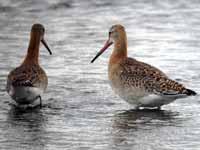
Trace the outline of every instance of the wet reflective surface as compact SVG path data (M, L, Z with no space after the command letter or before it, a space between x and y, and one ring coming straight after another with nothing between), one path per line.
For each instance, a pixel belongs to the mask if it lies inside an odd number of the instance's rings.
M199 96L178 100L171 104L163 107L161 111L150 110L138 111L131 110L131 106L116 96L112 91L108 83L107 74L107 65L109 57L111 53L111 48L100 57L94 64L90 64L91 60L107 39L109 27L114 24L119 23L123 24L126 28L128 39L128 48L130 56L151 64L163 70L167 75L199 93L200 89L199 77L200 63L200 46L199 42L200 36L200 3L194 0L190 1L182 0L175 1L171 0L165 1L133 1L129 0L120 2L116 1L100 0L94 1L90 0L82 1L62 1L46 0L42 2L39 0L9 0L0 2L0 44L1 48L0 57L0 133L0 149L38 149L42 150L67 149L91 149L95 150L106 149L111 149L170 150L184 149L191 150L199 150L200 126L200 111ZM47 91L43 96L44 108L24 111L17 109L10 105L10 98L5 91L6 77L9 71L21 63L26 52L29 39L29 34L32 24L41 22L46 28L45 38L53 53L51 57L42 45L40 52L40 61L49 78L49 83Z

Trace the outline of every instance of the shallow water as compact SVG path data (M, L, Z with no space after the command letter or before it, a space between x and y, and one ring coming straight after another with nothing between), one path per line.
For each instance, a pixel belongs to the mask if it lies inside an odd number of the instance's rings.
M0 44L1 48L0 59L0 133L0 149L37 149L43 150L68 149L75 150L79 149L106 150L116 149L123 150L135 149L142 150L176 150L180 149L189 150L200 150L200 111L199 96L178 100L173 103L163 107L161 111L135 111L131 110L131 106L116 96L112 91L108 83L107 74L107 65L109 56L111 53L111 48L100 57L94 64L89 64L91 60L107 39L109 27L113 24L119 23L123 24L126 28L128 38L129 56L151 64L161 69L173 79L175 79L198 92L200 92L199 74L200 66L200 40L200 2L193 0L188 1L184 0L167 0L163 1L155 0L149 0L133 1L129 0L120 2L116 1L102 0L86 0L82 1L74 0L63 1L57 0L45 0L42 2L39 0L8 0L6 1L0 0ZM40 55L41 66L45 69L49 78L49 83L47 91L43 97L44 108L40 109L29 110L24 112L15 108L10 105L10 98L5 91L6 77L9 71L20 64L26 52L28 44L31 25L36 22L40 22L45 26L46 30L45 38L52 50L53 54L51 57L42 45Z

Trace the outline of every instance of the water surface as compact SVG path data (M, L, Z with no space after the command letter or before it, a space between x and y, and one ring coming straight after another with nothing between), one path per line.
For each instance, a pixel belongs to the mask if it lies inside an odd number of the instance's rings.
M200 126L200 111L199 96L178 100L173 103L163 107L161 111L135 111L131 110L131 106L116 96L112 91L108 83L107 74L107 65L109 56L111 53L111 48L100 57L94 64L90 64L90 61L108 38L108 30L111 25L118 23L123 24L126 28L128 39L129 56L153 65L161 69L172 78L197 91L200 92L200 76L199 72L200 68L200 40L200 2L193 0L188 1L184 0L167 0L163 1L155 0L142 0L138 1L130 0L120 2L116 0L95 0L97 1L87 0L82 1L74 0L50 0L46 0L42 1L38 0L8 0L6 1L0 1L0 44L1 48L0 57L0 133L0 149L33 149L44 150L67 149L76 150L80 149L105 150L117 149L122 150L136 149L141 150L176 150L180 149L189 150L199 150ZM27 49L29 38L29 34L32 24L38 22L42 23L46 29L45 37L54 55L50 56L43 46L41 46L40 55L40 63L47 73L49 78L49 83L47 91L43 97L44 108L40 109L29 110L24 112L9 105L10 99L5 90L6 78L9 71L21 63Z

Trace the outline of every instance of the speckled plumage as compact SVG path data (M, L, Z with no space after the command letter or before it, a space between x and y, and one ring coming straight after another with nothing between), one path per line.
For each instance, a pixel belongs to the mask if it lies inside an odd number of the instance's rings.
M120 25L113 25L109 31L109 38L105 45L96 56L92 61L93 62L99 56L114 42L114 49L110 58L108 70L108 74L110 83L113 90L122 98L129 103L133 105L137 108L142 107L155 107L160 108L160 106L170 103L178 98L182 98L193 95L196 95L196 92L186 88L181 84L175 81L168 78L167 75L158 69L150 65L137 60L132 58L127 57L127 44L126 33L124 27Z
M168 78L163 72L156 68L152 66L136 60L131 58L123 58L119 63L114 65L114 67L111 65L109 68L109 77L111 85L113 89L117 94L128 102L136 106L137 107L159 107L162 105L167 104L177 99L178 98L183 98L188 96L189 95L195 95L196 93L188 89L187 89L181 84L175 81Z
M7 86L8 90L10 85L17 86L24 86L37 87L41 87L39 86L44 85L45 89L46 89L48 81L47 75L46 74L42 68L38 65L34 64L30 65L22 64L21 66L16 68L9 73L8 78L8 88Z
M186 90L183 85L179 83L168 78L163 72L156 68L152 66L142 62L138 61L135 59L129 58L125 58L119 63L121 70L120 79L123 83L121 84L127 84L131 86L138 87L142 87L148 92L152 92L170 95L171 94L185 94L185 90Z
M7 80L7 84L6 89L8 93L12 98L18 105L31 104L38 98L40 98L40 105L41 103L41 96L46 89L47 88L48 80L47 76L45 72L40 66L38 61L39 53L39 46L41 41L45 46L51 54L51 52L43 38L44 34L44 27L40 24L34 24L32 27L31 33L31 37L27 54L22 64L18 67L12 70L8 75Z

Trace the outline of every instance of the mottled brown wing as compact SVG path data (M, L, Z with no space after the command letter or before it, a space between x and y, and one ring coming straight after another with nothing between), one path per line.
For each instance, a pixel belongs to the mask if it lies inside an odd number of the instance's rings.
M158 69L152 66L142 62L140 62L134 59L130 58L125 58L120 64L121 67L123 71L122 71L120 76L122 81L125 83L123 84L128 84L137 87L141 87L145 89L146 91L151 92L156 94L171 95L184 94L185 90L186 90L182 84L177 83L177 82L170 79L161 71Z
M28 66L30 67L25 66L21 66L17 68L10 72L9 76L8 74L8 79L11 85L12 84L14 86L36 86L34 85L38 82L39 76L41 73L45 73L44 72L41 68L35 67L34 68L34 64L33 66Z

